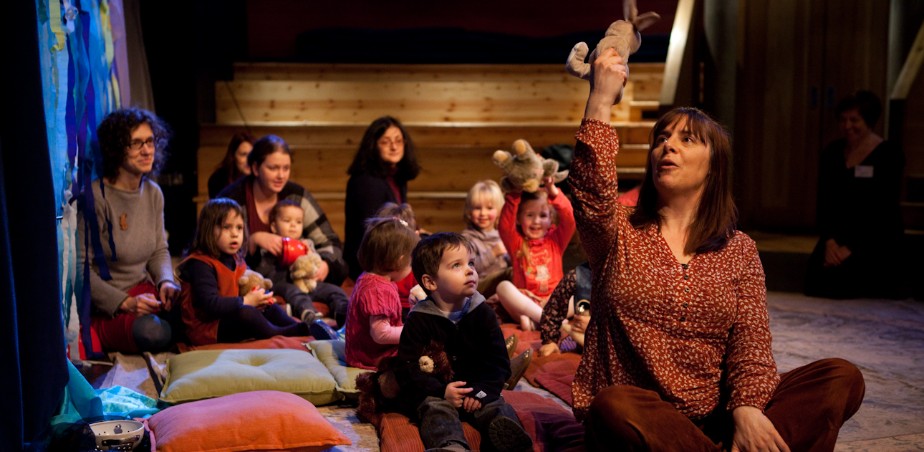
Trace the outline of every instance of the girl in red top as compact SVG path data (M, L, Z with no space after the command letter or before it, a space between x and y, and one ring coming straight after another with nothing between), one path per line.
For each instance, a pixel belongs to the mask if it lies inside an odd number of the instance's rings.
M507 193L498 228L501 238L513 261L512 281L503 281L498 285L496 293L498 299L515 321L519 321L523 330L534 330L541 317L543 306L563 276L562 256L575 231L575 221L571 204L549 177L537 193ZM558 217L557 226L553 224L553 215Z
M348 366L375 370L382 358L396 355L403 325L401 307L396 283L409 275L411 271L411 254L419 239L416 232L407 221L394 217L369 219L357 253L358 261L364 270L357 279L349 302L346 324L345 355Z
M241 207L233 200L226 198L217 198L208 202L202 209L190 254L177 268L182 281L180 301L182 308L182 317L189 341L195 346L220 342L238 342L250 338L263 339L277 335L292 336L306 336L310 334L307 325L294 319L272 301L273 294L256 288L243 296L239 296L238 281L247 268L240 254L246 238Z

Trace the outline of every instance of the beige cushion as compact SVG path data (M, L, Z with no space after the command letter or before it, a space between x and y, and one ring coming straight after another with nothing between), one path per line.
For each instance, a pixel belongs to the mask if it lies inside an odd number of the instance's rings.
M179 403L216 397L249 391L272 390L295 394L317 405L332 403L340 398L336 393L336 382L323 364L311 354L296 350L282 349L265 350L209 350L188 352L171 357L167 363L167 376L160 398L168 403Z

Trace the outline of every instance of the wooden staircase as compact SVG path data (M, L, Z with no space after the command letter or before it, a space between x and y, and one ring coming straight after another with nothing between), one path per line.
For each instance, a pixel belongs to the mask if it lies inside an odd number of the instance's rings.
M553 144L574 144L574 134L581 120L588 90L587 82L567 75L560 65L335 65L266 63L235 64L234 80L216 82L216 123L201 126L198 156L198 195L195 200L199 209L207 200L207 178L224 155L230 136L245 128L258 137L271 133L286 139L294 153L292 180L308 188L324 209L338 234L343 234L346 172L367 125L378 116L393 115L403 122L414 141L423 172L409 184L409 199L423 228L434 231L463 229L462 212L466 190L479 179L499 179L501 172L490 159L496 149L510 149L513 140L525 138L538 150ZM649 133L657 112L664 64L634 64L622 103L614 109L612 120L622 143L620 177L624 180L639 180L643 170Z

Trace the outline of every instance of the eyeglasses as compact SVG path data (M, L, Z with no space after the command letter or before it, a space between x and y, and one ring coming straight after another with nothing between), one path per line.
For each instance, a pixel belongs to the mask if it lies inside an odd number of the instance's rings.
M385 138L378 140L377 144L383 147L400 146L404 145L404 141L403 139L399 137L393 141L390 139Z
M146 146L153 149L156 147L155 142L155 137L151 137L145 140L141 140L135 139L130 142L128 148L133 151L141 151L142 148Z

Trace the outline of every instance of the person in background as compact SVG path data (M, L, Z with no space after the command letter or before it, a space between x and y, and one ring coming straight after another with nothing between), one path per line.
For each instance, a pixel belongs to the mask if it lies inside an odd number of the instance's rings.
M510 257L501 239L497 228L499 216L504 204L504 196L499 185L494 180L483 180L475 183L468 191L465 202L464 218L466 223L466 229L461 233L474 245L474 255L475 267L479 275L479 292L488 297L494 295L497 285L501 280L510 280Z
M321 320L322 316L315 308L313 302L317 301L328 305L330 314L338 326L344 326L349 298L341 287L322 281L318 281L314 290L306 293L292 283L289 266L285 266L278 257L264 251L261 260L253 269L272 281L274 293L282 297L292 308L292 315L311 325L316 320ZM285 199L278 202L270 212L270 223L272 232L290 240L304 240L310 252L315 252L308 241L300 238L303 228L304 212L300 205L291 200Z
M604 450L617 445L628 450L833 451L840 427L859 409L865 390L863 376L853 364L841 359L820 360L779 375L772 353L764 274L755 242L736 228L737 213L731 190L731 142L721 125L697 109L680 107L665 113L654 126L637 208L618 204L617 170L619 139L610 122L612 108L629 75L626 63L613 49L607 49L592 63L590 92L580 127L570 177L578 229L593 273L591 315L581 362L572 385L574 416L585 423L587 450Z
M99 125L97 131L102 160L101 177L92 183L92 197L81 199L78 205L77 259L78 271L83 272L86 266L92 306L92 328L98 334L102 350L135 353L141 351L162 351L171 344L172 329L166 317L179 291L174 279L164 223L164 199L161 189L152 179L165 159L165 149L170 135L166 125L155 115L147 110L130 108L111 112Z
M238 132L233 135L228 145L227 151L221 163L213 172L210 176L207 183L209 199L214 198L226 187L235 181L242 177L250 174L250 168L247 162L247 157L253 148L254 138L249 132Z
M904 231L900 201L904 163L903 151L896 145L873 132L882 111L880 100L870 91L859 91L841 100L836 109L839 127L843 136L829 144L820 155L817 206L817 226L820 238L809 260L804 291L807 295L832 298L884 297L897 298L904 296L904 275L901 260L896 258L900 253Z
M407 203L407 183L418 176L420 168L417 162L413 140L399 120L390 116L383 116L373 121L365 131L353 160L347 171L349 178L346 189L345 212L345 258L348 265L350 277L355 280L363 270L357 258L358 249L364 233L365 220L374 216L376 211L388 201L399 205Z
M264 339L279 335L284 336L308 336L310 332L307 324L293 319L273 301L273 292L256 287L244 295L239 295L239 281L247 267L241 255L247 241L241 206L229 198L215 198L207 203L201 211L190 253L177 267L182 283L180 303L187 336L193 345L204 345L220 342L239 342L249 339Z
M403 204L399 205L389 202L382 205L382 207L376 212L375 217L380 218L396 218L404 221L417 233L418 237L422 236L417 224L415 216L410 204ZM400 302L402 309L402 321L406 320L408 312L412 306L411 301L422 297L417 296L411 297L412 291L419 285L411 271L406 277L401 280L396 282ZM418 289L417 294L422 293L422 289Z
M403 324L401 313L401 305L395 283L404 279L411 271L411 254L419 239L415 230L404 220L390 217L367 219L367 228L360 245L358 257L360 264L365 271L357 278L349 303L346 325L345 355L348 366L376 370L381 359L396 355Z
M591 273L586 261L568 272L560 282L544 307L539 327L542 344L538 351L540 357L562 352L582 349L587 325L590 319L589 304L591 296ZM567 338L562 339L564 325L568 325L570 332Z
M290 181L292 154L287 143L280 136L268 135L257 140L247 160L252 173L240 179L223 189L219 196L235 200L243 209L244 220L250 234L246 260L250 266L256 266L260 259L260 251L264 250L277 257L281 255L283 248L283 237L272 232L269 222L269 213L279 200L288 199L300 205L304 213L301 237L311 241L324 262L318 274L318 280L340 286L346 275L346 266L340 240L324 212L307 189Z

